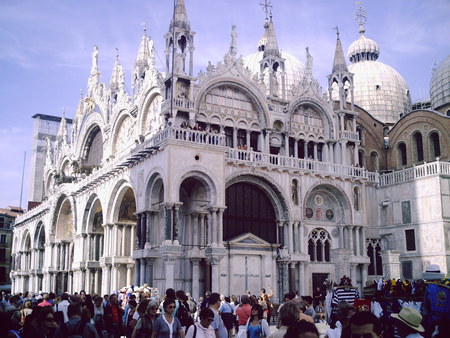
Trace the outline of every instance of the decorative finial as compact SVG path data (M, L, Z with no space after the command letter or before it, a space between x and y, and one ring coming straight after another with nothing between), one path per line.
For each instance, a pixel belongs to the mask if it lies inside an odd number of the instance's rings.
M142 26L144 31L144 35L146 35L147 27L147 23L146 22L142 22L141 25Z
M65 118L65 112L66 114L65 110L65 107L63 107L62 110L62 117Z
M262 8L265 12L266 16L266 20L268 20L269 16L269 12L270 14L270 19L272 16L271 10L269 10L269 8L271 9L272 7L271 0L264 0L264 3L260 3L260 4Z
M116 59L118 62L119 56L119 52L118 48L114 48L116 49Z
M357 4L360 5L356 10L355 13L355 20L359 26L359 31L362 35L365 31L365 30L364 26L367 21L368 18L366 9L365 8L361 6L361 2L358 1Z
M339 29L337 25L336 27L332 28L336 30L337 38L339 38Z

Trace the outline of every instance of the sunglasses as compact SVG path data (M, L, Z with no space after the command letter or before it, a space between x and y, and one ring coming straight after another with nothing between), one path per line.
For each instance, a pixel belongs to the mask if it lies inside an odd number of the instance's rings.
M206 320L210 322L214 321L214 318L207 318Z
M155 307L150 307L151 310L157 310L159 308Z
M174 309L177 307L175 306L169 306L166 308Z

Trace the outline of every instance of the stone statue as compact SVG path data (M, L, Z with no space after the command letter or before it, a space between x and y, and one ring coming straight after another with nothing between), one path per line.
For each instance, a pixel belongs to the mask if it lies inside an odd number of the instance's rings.
M306 58L307 60L305 72L306 75L310 76L312 75L313 59L312 55L309 52L309 47L306 47Z
M278 97L279 86L278 83L277 72L274 70L272 73L272 87L273 91L272 95L275 97Z
M237 40L236 25L232 25L231 36L231 41L230 48L229 52L231 56L235 57L237 54Z
M98 59L99 53L98 46L96 45L94 45L94 49L92 55L92 70L94 70L98 69Z
M154 45L154 43L152 39L150 38L148 38L148 42L149 42L148 46L149 52L149 60L150 66L154 66L155 62Z
M184 61L185 57L184 53L176 53L175 65L175 69L178 74L185 74L184 69Z

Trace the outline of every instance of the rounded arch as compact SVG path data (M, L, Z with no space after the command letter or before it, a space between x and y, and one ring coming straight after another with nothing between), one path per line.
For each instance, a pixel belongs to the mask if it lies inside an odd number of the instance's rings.
M428 135L429 153L430 160L432 161L441 156L441 141L440 134L438 130L431 130Z
M349 198L345 192L338 186L331 184L316 183L308 189L304 197L303 205L304 207L304 216L306 220L313 221L317 221L334 223L353 224L353 208Z
M158 87L151 87L147 92L143 101L139 115L139 134L144 136L150 133L151 134L156 132L162 124L162 120L161 111L163 98L160 91Z
M411 139L412 137L412 157L414 162L422 162L424 159L424 152L423 141L422 132L418 130L415 130L412 134Z
M96 194L92 194L87 201L84 209L83 220L83 226L82 233L102 233L104 228L102 228L104 217L104 213L101 201Z
M104 132L104 121L102 115L98 112L92 112L83 122L78 135L75 154L76 154L77 158L83 158L86 153L86 145L87 141L93 130L93 129L98 128L103 136Z
M334 124L331 115L332 113L323 108L321 104L311 99L299 98L292 102L288 111L288 117L290 129L294 132L292 129L296 122L294 118L299 108L303 107L310 108L314 111L320 116L323 123L323 132L326 139L332 138L334 135Z
M55 209L55 215L53 228L54 230L55 240L72 240L73 235L76 230L74 219L74 214L72 206L72 202L68 196L62 194L58 200L57 205Z
M135 138L133 126L134 119L126 110L122 110L120 113L113 126L111 135L113 135L111 142L111 154L118 154L127 149L129 149L130 144L134 143Z
M289 219L290 212L289 203L287 204L288 198L284 192L278 186L272 179L263 174L259 174L249 171L244 171L235 174L227 178L227 182L225 188L226 189L230 186L236 183L243 182L249 183L258 186L267 196L271 202L274 207L275 211L275 215L277 220L282 220Z
M215 89L219 87L229 87L234 88L243 93L247 96L251 103L255 105L256 112L258 115L258 121L264 126L268 126L269 120L269 112L266 105L266 96L251 84L237 79L221 78L215 78L207 82L205 82L200 89L199 93L195 99L195 107L199 107L197 113L200 113L202 109L204 109L203 105L205 104L206 99L206 95L211 92Z
M39 221L36 226L36 231L35 229L33 244L34 242L34 248L40 249L44 249L45 241L46 237L45 232L45 227L43 222L41 221Z
M162 204L165 200L165 189L164 180L160 172L153 172L150 176L148 180L146 185L145 198L145 206L151 210L158 209Z
M396 147L397 151L397 164L399 168L407 165L407 147L405 143L406 142L401 141L403 142L399 142Z
M201 168L196 166L188 168L182 173L180 177L175 180L174 186L177 190L172 192L175 198L178 202L181 198L180 193L180 188L186 179L194 179L201 183L204 187L205 191L205 198L213 205L219 204L217 193L217 188L211 173L209 172L205 172L205 168Z
M103 132L101 128L98 124L92 124L88 130L87 130L82 142L83 146L80 150L80 154L79 158L81 158L83 166L87 167L91 167L98 166L102 163L103 159Z
M32 246L31 235L29 231L27 230L23 233L22 240L21 251L24 251L28 252L31 250Z
M135 215L136 211L136 201L134 191L129 183L124 180L122 180L117 183L112 192L110 201L109 206L109 211L110 209L108 220L109 218L110 223L114 223L118 222L123 223L134 223L136 219Z
M380 159L379 155L376 151L372 151L370 154L370 167L367 168L371 171L378 172L380 168L379 165L379 159Z

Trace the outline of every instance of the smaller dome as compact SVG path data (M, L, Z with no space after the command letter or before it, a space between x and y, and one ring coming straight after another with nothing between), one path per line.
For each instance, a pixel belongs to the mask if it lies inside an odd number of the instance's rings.
M431 80L430 89L430 97L431 105L432 109L438 109L450 103L450 54L439 64L433 72Z
M356 62L368 60L374 61L378 59L380 51L378 44L373 40L365 37L365 36L362 32L358 40L354 41L350 46L348 50L348 56L351 62Z

